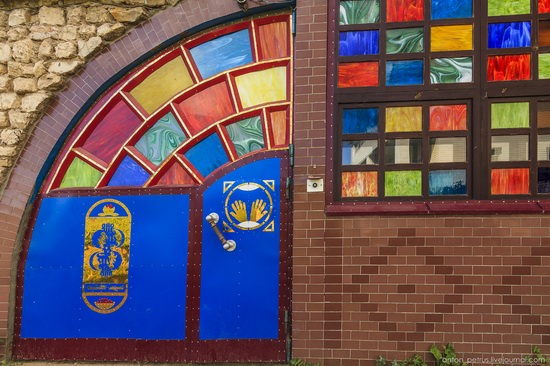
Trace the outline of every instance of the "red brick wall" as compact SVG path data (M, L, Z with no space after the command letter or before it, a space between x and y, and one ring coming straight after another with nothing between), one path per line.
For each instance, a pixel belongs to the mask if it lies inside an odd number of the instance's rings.
M293 261L293 356L327 365L374 365L374 359L381 354L390 359L402 359L417 353L431 361L427 352L431 344L454 343L459 357L468 358L516 358L530 353L532 344L541 346L543 352L550 353L550 216L354 216L326 216L324 193L306 193L307 176L330 176L332 172L325 162L326 154L325 146L326 100L327 7L326 0L299 0L297 12L295 110L295 142L296 148Z

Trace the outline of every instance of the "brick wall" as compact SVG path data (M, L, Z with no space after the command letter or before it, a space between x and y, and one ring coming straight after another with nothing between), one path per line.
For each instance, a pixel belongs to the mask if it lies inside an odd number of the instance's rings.
M532 345L541 346L543 353L550 354L550 219L546 216L340 216L326 216L324 212L324 193L305 193L307 176L324 176L325 170L331 175L330 167L325 167L326 78L327 26L327 6L324 0L298 1L297 13L295 111L296 163L295 167L293 317L293 356L327 365L374 365L374 359L381 354L390 359L402 359L417 353L431 361L427 352L431 344L454 343L460 358L515 358L530 353Z

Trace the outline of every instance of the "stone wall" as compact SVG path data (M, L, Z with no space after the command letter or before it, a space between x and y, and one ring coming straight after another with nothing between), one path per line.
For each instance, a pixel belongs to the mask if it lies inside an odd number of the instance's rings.
M16 0L0 0L0 196L2 195L10 173L35 125L56 94L64 88L68 80L80 70L90 60L109 44L125 35L128 31L149 18L161 9L174 5L181 0L104 0L98 1L66 0Z

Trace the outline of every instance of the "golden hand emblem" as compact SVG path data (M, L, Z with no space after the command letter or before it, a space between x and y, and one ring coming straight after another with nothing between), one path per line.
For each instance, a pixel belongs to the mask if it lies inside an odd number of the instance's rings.
M250 221L255 222L259 222L263 216L267 215L267 210L265 210L266 205L265 201L261 200L262 199L258 199L252 203L252 206L250 214Z
M236 200L231 206L233 210L230 214L232 216L239 222L243 222L248 221L247 216L246 204L242 201L240 200Z

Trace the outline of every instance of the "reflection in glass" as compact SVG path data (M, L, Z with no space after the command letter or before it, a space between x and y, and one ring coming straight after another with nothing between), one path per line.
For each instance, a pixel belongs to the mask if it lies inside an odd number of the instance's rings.
M431 196L438 195L463 195L467 194L466 174L466 170L438 170L429 172L429 188Z
M538 188L537 188L539 193L550 193L550 168L539 168L538 171L538 180L537 178L538 185L537 183Z
M537 159L540 161L546 161L550 160L550 135L539 135L538 138L537 155Z
M343 141L342 150L342 165L371 165L378 164L378 140L361 140L359 141Z
M550 102L538 102L537 105L537 124L538 128L549 128L550 126Z
M374 133L378 132L378 108L359 108L355 109L343 109L342 126L343 124L342 132L345 134L368 133Z
M517 136L492 136L491 153L491 161L495 162L498 161L524 161L528 160L529 144L529 135L519 135Z
M403 164L422 163L422 141L419 137L413 139L396 139L386 140L385 149L385 160L386 164Z
M453 137L449 138L430 138L430 163L443 163L466 162L466 137Z

